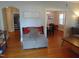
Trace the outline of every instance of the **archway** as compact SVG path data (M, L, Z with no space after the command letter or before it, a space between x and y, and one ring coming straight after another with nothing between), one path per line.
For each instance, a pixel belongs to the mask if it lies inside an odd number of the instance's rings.
M19 19L19 9L18 9L15 7L4 7L2 10L3 14L3 18L5 23L3 24L7 24L6 25L8 32L12 32L16 30L16 28L20 29L20 28L19 24L20 26Z
M10 34L8 34L13 32L18 34L15 34L19 37L17 38L20 38L20 16L19 9L18 8L9 6L10 7L6 7L2 8L3 21L4 29L5 31L6 29L7 34L7 38L11 37L10 36ZM19 40L20 42L20 39Z

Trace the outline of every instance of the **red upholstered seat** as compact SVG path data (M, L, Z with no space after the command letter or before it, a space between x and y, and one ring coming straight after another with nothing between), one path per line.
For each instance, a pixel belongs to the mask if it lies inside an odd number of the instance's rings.
M28 28L23 28L23 32L24 34L28 34L30 31L31 30L27 27Z
M39 27L35 27L33 28L37 29L38 32L40 32L40 34L44 34L43 27L43 26ZM30 27L27 27L23 28L23 33L26 34L30 33Z

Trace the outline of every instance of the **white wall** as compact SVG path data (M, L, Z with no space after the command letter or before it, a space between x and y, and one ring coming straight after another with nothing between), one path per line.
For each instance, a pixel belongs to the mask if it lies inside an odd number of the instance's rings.
M68 3L66 13L66 18L65 31L64 36L68 36L69 35L69 31L70 27L75 26L76 26L76 20L73 16L74 14L75 16L74 11L78 11L79 9L78 5L79 7L79 3Z
M69 27L77 25L76 24L76 18L74 18L75 13L74 12L74 11L78 11L79 14L79 3L70 3L68 8L68 12L67 19L68 19L66 23L67 23Z

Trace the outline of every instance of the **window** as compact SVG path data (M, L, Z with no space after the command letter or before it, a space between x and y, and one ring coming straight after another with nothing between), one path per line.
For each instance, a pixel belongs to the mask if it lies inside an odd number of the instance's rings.
M59 14L59 24L63 25L64 23L64 14Z

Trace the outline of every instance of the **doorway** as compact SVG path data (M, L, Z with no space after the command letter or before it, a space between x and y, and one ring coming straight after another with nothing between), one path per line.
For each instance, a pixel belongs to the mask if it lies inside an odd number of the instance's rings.
M7 23L6 27L7 27L8 32L13 32L17 30L20 30L20 24L19 15L20 17L19 13L19 9L18 9L15 7L6 7L2 9L3 13L3 18L5 23Z
M4 7L3 9L2 7L3 18L4 28L7 32L7 36L10 37L11 37L11 33L15 35L15 33L18 37L20 41L20 21L19 17L20 17L19 11L20 10L15 7Z
M65 20L65 11L57 10L46 10L46 14L47 24L47 35L52 35L53 33L53 36L55 32L60 31L64 33Z
M20 30L20 25L19 18L19 14L15 13L14 15L13 13L14 23L14 30L17 31L15 30Z

